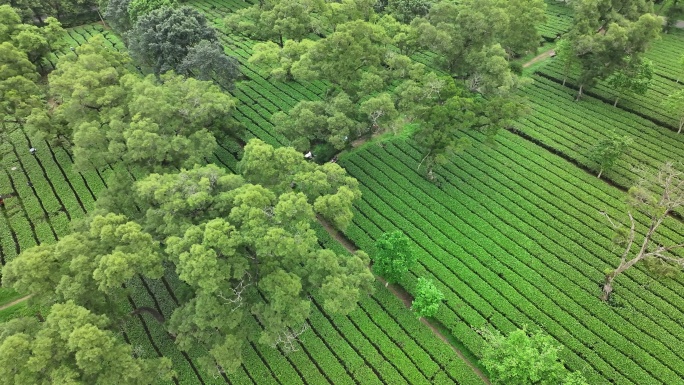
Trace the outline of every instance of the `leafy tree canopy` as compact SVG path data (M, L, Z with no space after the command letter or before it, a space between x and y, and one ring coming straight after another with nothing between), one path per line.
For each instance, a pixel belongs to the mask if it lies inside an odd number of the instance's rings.
M415 291L415 298L412 302L411 309L415 312L418 317L432 317L437 313L440 304L443 300L445 298L443 293L436 287L432 281L421 277L418 280Z
M240 165L241 175L227 174L225 170L212 165L185 170L172 174L153 174L136 183L135 191L145 212L144 223L159 239L165 239L166 250L180 278L192 288L194 296L173 314L169 328L177 337L176 341L182 349L187 349L198 340L207 346L210 355L201 360L208 370L231 371L239 365L241 347L245 340L251 338L245 331L252 322L249 314L255 315L261 326L259 342L273 345L282 341L305 322L311 309L309 294L315 294L326 311L344 313L352 310L362 294L370 291L373 278L367 267L369 260L367 254L359 253L352 256L342 256L320 248L311 224L317 211L341 227L351 220L351 202L359 196L356 181L336 164L316 165L306 161L300 153L290 148L274 148L258 140L252 140L246 145Z
M578 81L581 87L578 97L582 95L583 87L591 87L599 80L607 78L617 71L624 69L639 62L640 58L652 41L658 38L662 25L661 19L653 14L653 5L650 1L642 0L583 0L575 2L575 14L574 25L568 35L576 65L580 68L580 73Z
M164 7L171 7L171 8L176 6L176 0L131 0L127 8L131 24L135 24L140 17L145 15L154 10Z
M168 358L142 359L133 357L131 346L124 343L111 329L113 325L106 317L96 315L71 301L61 304L55 304L42 324L33 319L21 318L12 320L0 325L0 384L14 385L27 384L70 384L141 385L171 380L171 362Z
M151 68L157 76L171 70L187 76L196 76L205 79L221 76L217 81L221 84L229 86L238 74L237 70L237 63L234 59L226 57L224 52L217 38L216 31L209 25L205 16L189 6L174 8L165 6L153 10L139 18L132 29L126 35L129 42L128 48L131 55L135 60ZM208 55L204 64L199 59L203 55Z
M251 7L240 9L226 17L225 21L226 25L231 32L244 34L255 39L276 42L282 47L287 39L298 41L304 39L309 33L323 33L323 27L321 23L322 15L329 5L323 0L269 0L260 2Z
M562 348L550 336L540 332L534 333L528 333L527 329L523 328L512 332L508 336L504 336L498 331L485 330L481 333L485 339L486 344L481 361L490 374L490 379L493 384L518 385L527 385L531 384L550 385L562 384L567 385L584 385L588 384L579 372L570 373L564 366L559 354Z
M395 283L399 281L403 275L411 269L416 262L416 257L411 247L410 239L400 231L396 231L389 233L384 233L375 243L376 252L372 255L373 265L373 272L383 277L388 283Z
M0 5L9 5L17 11L24 22L30 24L37 23L41 26L47 22L45 18L53 17L63 21L73 21L76 16L90 13L94 13L93 9L97 4L97 0L0 0Z
M64 302L70 300L95 312L121 316L118 302L125 301L124 292L121 285L140 273L152 278L159 278L163 273L161 264L162 258L158 243L137 224L120 215L110 214L103 216L97 215L89 219L76 231L62 238L55 244L43 244L27 249L18 257L7 263L3 270L3 286L15 288L18 292L33 293L34 299L42 303Z

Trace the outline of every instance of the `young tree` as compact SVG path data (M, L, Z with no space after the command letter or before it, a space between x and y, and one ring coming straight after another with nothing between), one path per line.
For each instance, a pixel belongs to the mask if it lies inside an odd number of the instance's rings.
M444 294L436 287L432 281L421 277L418 280L416 286L416 294L411 306L411 310L414 311L419 318L426 317L432 317L437 313L440 304L444 298Z
M410 270L416 264L416 255L412 249L410 241L408 237L400 231L393 231L395 232L384 233L375 243L376 252L372 256L374 273L383 277L386 281L386 285L398 282L404 274Z
M653 64L650 60L643 58L639 58L636 63L630 63L624 68L617 70L608 80L608 84L616 91L617 95L614 104L616 107L621 96L631 94L644 95L650 87L654 72Z
M496 330L485 329L480 332L486 343L481 362L489 372L492 384L499 385L527 385L531 384L548 385L589 385L579 372L568 372L559 356L562 346L556 344L552 337L540 332L528 333L527 328L523 327L512 332L506 337Z
M673 114L678 121L678 129L677 133L681 133L681 132L684 127L684 89L682 89L673 93L666 98L664 105L669 112Z
M684 259L672 251L684 247L684 243L669 245L663 245L659 242L653 240L660 226L669 218L671 213L684 205L684 173L676 168L672 163L666 162L655 174L642 170L640 178L634 187L630 187L628 203L630 207L627 213L630 221L628 230L623 225L615 223L605 212L601 212L618 232L615 241L625 249L620 257L620 262L618 266L606 274L601 299L608 302L613 291L613 282L615 278L639 262L645 260L656 260L677 269L684 267ZM638 228L632 210L639 212L648 218L647 226L645 233L637 235ZM641 246L634 252L633 247L642 237Z
M607 137L601 140L593 147L592 147L588 156L591 161L595 164L595 169L598 169L598 174L597 176L599 179L604 171L612 168L619 159L629 148L632 145L633 141L632 137L619 135L614 131L607 132Z
M167 358L144 359L135 357L130 345L125 344L112 330L115 326L104 316L97 315L71 301L53 305L45 321L40 323L33 319L19 318L0 325L0 383L9 385L58 383L63 384L142 385L172 380L171 361Z

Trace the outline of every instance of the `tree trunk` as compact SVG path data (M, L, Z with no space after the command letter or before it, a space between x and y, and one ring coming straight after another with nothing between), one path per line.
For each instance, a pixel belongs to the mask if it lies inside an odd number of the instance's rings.
M681 132L684 127L684 118L683 116L680 120L678 132L676 133L681 133Z
M600 180L603 170L603 168L601 168L597 176L597 178L599 178Z
M580 85L578 93L576 98L575 101L579 101L583 94L583 85Z
M388 287L389 283L387 280L385 283L385 287Z
M619 98L618 96L615 100L614 104L612 105L615 107L617 106L619 99Z

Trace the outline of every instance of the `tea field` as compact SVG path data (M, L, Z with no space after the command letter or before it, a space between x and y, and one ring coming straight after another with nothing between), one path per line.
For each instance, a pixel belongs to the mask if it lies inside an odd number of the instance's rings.
M360 182L363 197L355 205L353 222L344 235L361 249L372 250L374 241L386 231L401 230L414 242L419 263L399 284L413 294L416 277L430 277L447 297L433 321L476 363L484 343L478 329L489 325L505 333L526 325L544 330L566 348L560 354L570 369L581 371L591 384L684 384L684 279L656 279L643 268L633 268L618 278L611 306L599 300L604 272L618 264L618 253L612 246L613 231L600 212L625 219L624 194L634 179L633 166L655 168L667 160L681 160L684 155L684 136L676 134L675 118L662 107L662 97L679 88L677 59L684 50L684 33L665 34L648 55L657 67L652 89L644 96L624 96L614 108L615 94L602 83L576 103L574 77L552 58L532 76L534 82L522 92L529 100L529 113L490 142L477 133L466 133L474 144L447 164L436 168L437 182L428 181L417 168L423 155L412 139L387 137L341 155L338 162ZM144 357L166 356L173 361L176 384L484 384L474 369L422 323L383 285L376 281L375 294L362 300L359 308L348 316L328 316L319 301L295 352L287 353L251 342L243 351L244 362L235 374L209 374L199 371L196 359L202 353L200 346L183 353L155 319L143 313L122 328L121 337L133 345L137 354ZM111 173L136 175L136 171L115 167L83 173L73 172L69 150L31 137L17 127L1 145L0 194L15 193L0 210L0 263L5 264L27 248L42 242L52 242L69 232L69 221L88 214ZM224 34L220 37L227 53L240 61L242 78L230 92L240 101L233 118L246 128L242 141L256 137L276 146L288 142L274 131L269 117L276 111L288 111L300 100L319 100L329 87L323 82L277 82L263 77L261 69L247 61L255 42L243 36ZM169 270L161 280L137 279L127 284L131 290L126 309L148 306L169 318L178 304L178 277ZM588 149L613 129L636 139L632 151L600 180L589 169ZM44 69L53 69L58 58L93 35L103 34L114 50L126 49L119 37L98 23L69 29L64 38L67 46L41 63ZM569 29L573 13L561 3L548 0L547 22L539 31L547 41ZM193 0L188 2L221 28L223 18L232 11L250 5L242 0ZM234 171L241 153L240 144L223 139L210 161ZM677 243L684 235L677 219L670 218L656 242ZM30 314L36 310L21 304L0 311L0 321L21 314ZM321 227L316 229L324 247L344 253L343 247ZM0 307L25 295L0 288ZM435 54L427 52L414 55L412 59L430 65Z

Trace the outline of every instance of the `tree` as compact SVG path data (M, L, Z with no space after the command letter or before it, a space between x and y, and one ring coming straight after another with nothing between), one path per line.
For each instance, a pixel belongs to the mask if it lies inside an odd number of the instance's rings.
M681 132L684 127L684 90L679 90L668 96L665 101L664 105L668 111L674 115L678 121L678 129L677 133L681 133Z
M335 163L326 163L322 165L317 165L306 160L301 153L290 147L275 148L259 140L253 139L245 147L245 152L238 166L242 174L248 182L258 184L280 193L294 189L305 194L309 203L313 205L315 211L339 229L344 230L351 223L352 215L352 203L361 196L357 180L347 175L346 171Z
M178 73L201 80L209 81L213 80L219 85L225 88L232 88L234 81L240 74L238 61L234 58L226 55L220 43L203 40L189 49L188 53L177 68Z
M546 23L546 3L542 0L501 0L500 3L508 16L508 24L504 33L497 39L499 44L510 54L524 54L528 52L535 52L539 46L541 40L541 36L537 28L540 25Z
M396 231L388 233L384 233L375 243L376 252L372 256L374 273L383 277L386 281L386 285L398 282L404 274L410 270L416 264L416 257L414 251L412 250L409 238L400 231Z
M317 165L304 161L303 156L292 149L280 148L276 149L255 140L246 145L240 168L242 175L228 175L224 169L212 165L185 170L172 174L153 174L136 183L136 193L146 211L144 223L168 244L166 250L180 278L192 288L193 297L179 307L171 317L169 327L181 349L187 350L199 341L210 353L200 361L209 371L230 372L239 366L241 347L250 337L244 330L250 322L250 313L256 316L263 328L258 335L259 342L272 345L293 340L311 312L310 295L315 295L326 311L344 314L354 309L361 295L371 290L373 278L368 268L368 256L362 252L348 256L321 249L311 225L321 198L333 198L347 187L341 186L336 193L326 186L326 180L343 180L345 172L335 164ZM345 210L350 210L352 201L347 201Z
M627 214L630 220L628 229L623 225L615 223L605 212L600 213L605 216L616 231L617 235L614 241L620 246L624 248L618 267L606 273L601 297L602 301L608 301L613 291L613 283L614 279L640 261L655 261L678 270L684 267L684 259L673 253L676 249L684 247L684 243L669 245L663 245L654 239L660 226L669 218L671 213L684 205L684 173L679 170L671 163L667 161L655 174L642 170L639 180L629 191L628 201L629 207ZM641 231L642 227L637 228L637 223L631 211L638 212L646 216L648 221L645 233L639 235L639 239L643 238L641 245L636 252L632 250L637 239L637 231Z
M300 57L310 49L314 42L307 39L298 42L293 40L287 40L282 47L272 42L268 42L258 43L254 45L252 54L248 60L251 63L260 65L264 67L265 71L262 71L262 75L271 77L277 80L293 80L293 76L291 70L293 64L299 61Z
M131 24L135 24L139 18L147 14L152 11L163 7L167 7L172 8L176 6L176 0L131 0L127 8L129 17Z
M621 96L627 94L633 94L644 95L650 87L654 72L653 64L649 59L640 58L637 63L630 63L624 68L617 70L608 80L608 84L617 91L617 95L614 104L616 106Z
M335 149L342 149L352 140L367 131L367 126L357 120L357 107L345 92L341 92L327 101L301 101L286 114L282 112L275 113L272 118L276 130L292 141L291 145L300 151L307 151L317 144L329 142Z
M529 333L526 327L511 332L508 336L504 336L497 330L484 329L480 332L486 343L481 362L489 372L492 384L519 385L537 384L542 385L554 385L558 384L571 385L589 385L579 372L568 372L559 356L562 346L556 344L552 337L541 332Z
M62 21L73 21L74 18L80 15L94 14L93 10L97 4L97 0L0 0L0 5L5 4L10 6L16 10L24 23L43 25L48 17L54 17Z
M172 70L177 70L193 46L204 40L211 42L218 42L216 32L208 24L205 16L189 6L184 6L177 8L163 7L152 11L138 19L134 26L126 35L129 42L128 49L132 57L142 64L152 68L156 75Z
M426 317L432 317L437 313L440 304L445 297L443 293L436 287L432 281L421 277L418 280L416 286L416 292L415 299L412 301L411 310L414 311L419 318Z
M136 223L129 221L125 216L110 214L105 216L97 215L86 220L79 230L62 238L55 244L42 244L25 250L18 257L7 263L3 269L2 284L6 287L12 287L19 292L32 293L36 301L46 304L71 300L95 312L113 315L118 318L124 315L119 313L120 301L125 301L125 292L121 286L139 273L151 278L160 278L163 272L159 244Z
M322 16L328 7L325 1L321 0L271 0L260 2L248 8L240 9L232 13L225 18L225 23L230 31L246 35L254 39L276 42L280 47L284 46L286 40L292 40L299 41L305 38L309 33L322 33L325 29L322 23Z
M575 22L568 36L580 70L578 81L579 86L578 99L582 96L584 89L592 86L598 81L607 78L617 71L626 68L630 64L638 63L641 56L646 50L654 39L658 38L662 24L660 18L652 14L652 2L644 0L609 0L589 1L583 0L576 3Z
M97 35L71 53L60 58L55 69L49 76L49 94L55 102L55 108L50 112L43 109L34 110L27 123L31 132L52 141L63 138L65 142L71 141L74 129L84 122L93 122L102 125L110 115L111 109L120 105L127 95L119 83L122 76L127 73L126 66L131 61L128 56L109 48L101 35Z
M386 11L392 14L395 18L403 23L409 23L416 17L421 17L427 15L433 2L430 0L388 0L387 4Z
M36 82L38 81L38 75L35 70L35 66L29 61L27 55L9 42L2 42L0 46L0 122L0 135L8 134L8 129L7 125L11 122L16 124L23 125L25 119L30 113L33 108L41 107L42 103L41 97L42 93Z
M60 48L59 42L64 32L60 22L52 16L47 18L43 27L38 27L32 24L25 24L21 23L21 19L16 10L8 5L0 5L0 43L9 42L20 51L26 54L29 60L35 65L39 63L41 59L48 55L54 49Z
M140 385L172 380L171 361L167 358L144 359L135 357L130 346L126 344L110 329L114 326L107 317L94 314L71 301L53 305L44 322L40 323L33 319L19 318L0 325L0 384L14 385L27 384L67 384Z
M118 32L123 34L124 33L131 29L132 25L130 16L128 11L131 0L109 0L105 11L104 16L107 20L110 26Z
M593 147L591 148L588 158L596 165L594 169L598 169L598 174L597 176L599 179L604 171L612 168L619 159L629 148L633 144L633 139L627 135L621 136L613 131L607 133L606 138L602 139Z

